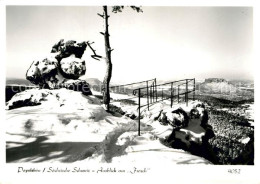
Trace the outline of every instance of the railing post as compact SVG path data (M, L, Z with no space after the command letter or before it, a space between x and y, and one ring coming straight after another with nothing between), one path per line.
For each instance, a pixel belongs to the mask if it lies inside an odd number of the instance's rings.
M185 94L186 102L186 106L188 106L188 79L186 79L186 90Z
M163 87L162 89L162 102L163 100Z
M152 104L152 87L149 87L149 92L150 90L149 94L150 92L150 104Z
M193 101L195 101L195 92L196 88L195 79L194 77L194 81L193 92Z
M179 84L178 86L178 104L179 102Z
M173 83L171 83L171 107L172 109L173 101Z
M151 90L152 98L152 103L154 102L154 98L153 95L154 97L153 90L154 81L151 86Z
M141 115L140 110L140 105L141 107L140 102L140 87L138 90L138 136L140 136L140 113Z
M153 103L155 100L155 83L153 83Z
M173 88L173 99L174 101L175 93L175 88Z
M146 81L147 87L147 99L148 109L149 111L149 90L148 87L149 89L148 82L149 81Z
M155 89L156 101L157 102L158 95L157 94L157 83L156 78L154 79L155 83Z

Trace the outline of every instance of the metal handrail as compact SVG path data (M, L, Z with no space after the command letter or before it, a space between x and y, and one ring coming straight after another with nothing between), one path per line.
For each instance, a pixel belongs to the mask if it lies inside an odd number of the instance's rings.
M132 85L141 83L157 80L155 79L151 79L149 80L143 81L132 83L120 85L108 87L110 88L114 88L119 87Z
M178 97L178 104L179 102L179 98L181 95L185 95L185 100L187 107L188 105L188 101L189 99L188 94L192 92L193 92L193 101L195 98L195 89L196 91L195 82L195 78L191 79L186 79L175 81L169 82L162 84L156 85L156 80L153 82L151 86L149 86L148 87L148 82L146 87L144 87L138 88L133 90L133 95L135 96L138 94L138 119L139 124L138 129L138 135L140 135L140 118L141 114L140 109L143 107L147 106L149 111L149 106L150 106L156 103L166 100L171 99L171 108L173 104L173 99L174 97ZM157 98L158 96L157 92L158 86L164 86L166 85L171 85L169 89L170 89L170 96L166 96L166 98L163 93L164 88L161 88L162 93L162 97L159 101ZM141 95L141 90L144 90L142 89L146 89L147 103L143 105L141 105L141 99L140 101ZM180 87L181 85L185 85L185 92L180 93ZM193 82L193 89L191 90L189 90L189 85L192 80ZM185 82L176 86L173 86L173 84L183 82L184 80ZM175 90L173 89L177 89L177 93L176 95L174 94ZM155 101L155 97L156 95L156 99ZM150 101L149 103L149 99L150 97Z

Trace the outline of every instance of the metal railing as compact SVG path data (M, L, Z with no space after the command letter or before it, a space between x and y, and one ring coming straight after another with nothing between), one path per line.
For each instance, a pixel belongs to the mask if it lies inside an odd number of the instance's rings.
M137 82L126 84L113 86L109 87L110 91L116 93L131 94L134 92L132 91L136 89L139 87L134 87L134 85L138 85L140 88L140 86L144 86L148 87L148 86L151 82L156 85L156 78L152 79L143 81Z
M186 103L186 106L188 106L189 94L193 92L192 100L195 100L195 78L191 79L185 79L166 83L162 84L156 85L156 83L152 83L152 85L140 88L133 90L133 95L138 97L138 135L140 135L140 126L141 108L147 106L148 110L150 106L154 104L165 100L169 100L170 98L171 106L172 109L174 99L176 98L177 102L179 103L181 99L179 99L183 96ZM141 103L141 98L147 98L147 102L145 103Z

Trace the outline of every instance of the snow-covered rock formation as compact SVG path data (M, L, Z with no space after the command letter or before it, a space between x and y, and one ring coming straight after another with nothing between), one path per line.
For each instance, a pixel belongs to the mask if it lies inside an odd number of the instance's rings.
M209 159L214 161L214 155L208 144L208 140L215 136L212 127L208 123L208 116L206 108L204 104L198 103L194 103L193 106L182 108L178 107L177 109L169 109L166 111L161 111L159 115L154 119L159 121L161 125L169 127L170 131L168 131L162 135L160 135L162 143L170 147L185 150L193 153L194 154L202 155L205 157L212 157Z
M85 61L81 59L87 46L86 42L77 43L76 41L70 40L66 42L62 39L52 47L51 53L45 58L34 61L33 62L27 71L26 75L26 79L35 84L40 86L40 88L55 89L65 87L65 88L83 92L83 94L88 95L92 94L90 90L89 84L85 81L77 79L81 76L85 75L86 70Z
M212 128L208 123L208 116L207 111L204 104L196 104L195 106L190 109L186 110L179 108L175 110L169 110L165 112L162 111L159 115L158 119L161 123L162 125L166 125L170 124L173 128L171 135L167 138L167 142L169 142L173 141L177 139L186 144L187 147L189 147L192 141L193 142L197 144L201 144L214 136L214 131L213 133Z

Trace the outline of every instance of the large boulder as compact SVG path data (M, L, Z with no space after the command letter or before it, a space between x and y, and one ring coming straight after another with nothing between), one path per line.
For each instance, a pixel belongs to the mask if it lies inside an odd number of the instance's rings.
M84 53L85 50L87 46L87 44L86 42L82 42L78 43L76 41L72 40L64 41L64 39L62 39L52 47L51 53L56 53L56 58L59 62L60 61L64 58L69 57L71 55L75 55L76 58L81 58Z
M33 62L29 68L26 73L26 79L30 81L32 83L38 85L42 87L49 88L49 86L46 82L46 81L50 81L57 82L57 80L55 76L58 74L58 60L53 57L47 57L42 60L38 60L34 61Z
M60 66L61 72L63 76L69 79L77 79L81 76L85 74L86 70L85 61L74 56L76 55L73 54L66 58L63 58L60 62Z

